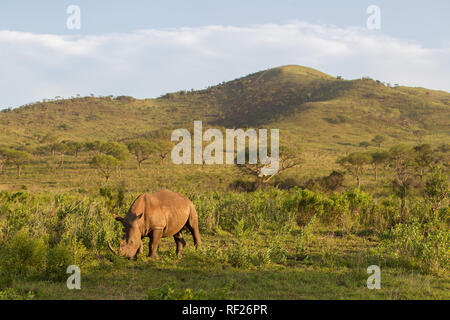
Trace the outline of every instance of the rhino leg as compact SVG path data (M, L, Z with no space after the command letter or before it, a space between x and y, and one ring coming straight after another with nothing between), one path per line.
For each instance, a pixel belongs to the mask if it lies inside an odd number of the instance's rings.
M183 238L182 233L181 231L179 232L173 236L176 244L176 253L177 255L181 253L183 249L186 244L186 243Z
M199 231L198 220L198 216L196 210L192 207L190 215L186 225L187 229L191 232L194 241L194 245L197 247L201 245L201 240Z
M153 230L152 233L150 240L151 238L151 242L150 249L151 247L150 257L153 258L158 259L157 251L159 242L162 236L163 232L163 230Z
M148 236L149 240L149 252L148 257L150 257L152 253L152 244L153 240L152 233L151 231Z

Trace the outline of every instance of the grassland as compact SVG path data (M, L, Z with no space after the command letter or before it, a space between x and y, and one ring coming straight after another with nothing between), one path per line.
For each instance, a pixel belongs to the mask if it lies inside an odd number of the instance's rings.
M337 190L307 189L311 180L326 177L334 170L344 171L335 161L355 151L367 152L380 150L375 144L361 148L360 143L381 135L387 138L380 149L388 151L392 146L429 144L434 152L449 143L450 93L418 88L390 87L372 79L342 80L309 68L287 66L257 73L200 91L172 93L156 99L137 100L130 97L90 97L42 102L0 113L0 147L31 152L56 140L126 142L135 139L151 140L156 129L192 128L194 120L201 120L207 125L221 128L242 127L280 128L280 144L290 147L302 158L301 166L283 172L262 190L243 192L235 187L236 180L251 182L254 177L246 176L235 166L178 166L154 156L145 162L140 171L132 155L122 162L120 174L113 174L108 182L89 162L94 154L86 149L78 154L37 154L25 165L19 178L13 165L6 164L0 176L0 298L69 299L168 299L178 298L215 299L449 299L450 285L449 262L449 218L448 195L440 205L436 217L423 193L434 172L427 168L423 180L418 178L409 191L406 211L400 216L400 199L393 191L394 169L387 165L380 168L377 181L370 166L364 168L359 189L355 189L355 178L348 173ZM173 239L164 239L160 247L160 260L154 261L142 255L134 262L115 257L107 251L106 241L118 242L122 231L112 217L112 212L124 215L132 201L140 193L157 191L165 188L180 192L192 199L197 208L204 245L202 249L194 250L190 239L183 255L177 259ZM82 290L67 290L65 266L75 263L82 268ZM382 270L381 290L367 290L367 268L377 264ZM448 149L441 149L438 163L448 182Z
M183 293L187 288L192 290L194 298L199 299L373 299L449 299L450 279L424 274L417 270L409 270L388 262L382 265L382 290L367 290L366 282L369 275L366 270L369 265L380 264L380 260L373 252L377 243L371 238L353 236L336 236L332 231L317 231L317 238L308 247L310 253L306 256L299 256L295 251L296 233L280 237L279 242L288 252L285 262L279 263L271 262L266 266L236 267L227 263L212 261L192 249L191 238L181 258L175 257L173 240L163 239L160 249L161 258L158 262L142 256L138 261L105 261L89 268L87 272L82 272L82 290L69 291L64 281L26 281L17 283L18 290L24 294L31 292L37 299L147 299L154 296L164 299L170 296L170 289L174 290L176 294ZM268 249L268 244L273 235L257 235L257 240L237 238L230 235L220 236L204 236L203 240L208 246L226 251L235 247L236 242L250 242L263 252Z

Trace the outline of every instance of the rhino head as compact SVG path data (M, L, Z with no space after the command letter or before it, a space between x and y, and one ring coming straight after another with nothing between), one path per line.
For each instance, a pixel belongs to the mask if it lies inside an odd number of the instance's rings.
M122 223L123 227L124 235L118 251L113 248L108 241L108 246L111 251L116 255L123 256L129 259L136 258L137 254L142 252L143 244L142 239L141 228L143 213L137 215L132 215L128 214L126 218L123 218L115 215L114 218L118 221Z

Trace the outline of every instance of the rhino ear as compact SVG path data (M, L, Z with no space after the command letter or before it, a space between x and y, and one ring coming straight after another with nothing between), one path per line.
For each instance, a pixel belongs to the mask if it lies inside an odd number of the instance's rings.
M114 216L115 220L122 223L124 226L128 225L128 224L125 220L125 219L119 216L115 215Z

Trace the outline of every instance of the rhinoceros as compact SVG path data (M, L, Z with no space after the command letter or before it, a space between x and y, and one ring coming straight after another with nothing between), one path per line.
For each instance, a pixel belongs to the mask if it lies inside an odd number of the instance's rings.
M149 236L149 256L153 258L158 258L157 250L160 239L173 236L176 244L176 254L180 254L186 244L181 233L185 229L190 231L193 237L195 246L198 247L201 243L198 222L198 216L193 204L189 199L178 193L172 192L168 190L164 190L159 192L151 194L142 194L132 204L127 214L124 218L114 215L115 219L123 224L124 230L124 235L118 251L113 248L108 241L108 247L114 254L127 257L129 259L134 258L143 251L143 244L142 239Z

